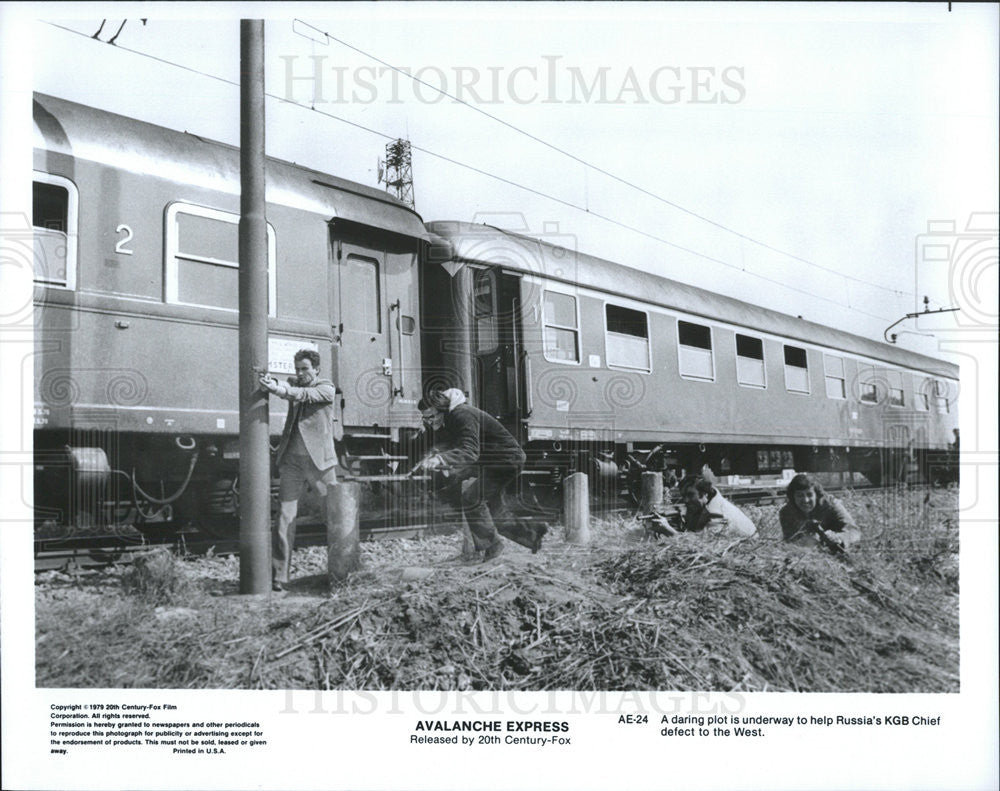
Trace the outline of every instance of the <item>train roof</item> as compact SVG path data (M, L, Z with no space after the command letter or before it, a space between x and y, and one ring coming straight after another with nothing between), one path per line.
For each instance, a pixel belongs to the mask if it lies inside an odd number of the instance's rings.
M678 310L706 318L850 353L942 377L958 379L958 367L954 364L711 292L704 289L492 226L450 221L427 222L434 243L443 243L446 249L437 254L469 262L486 263L567 283L579 284L614 295Z
M240 194L239 148L233 146L51 96L36 93L34 97L35 147L47 152L54 152L140 174L145 173L232 194ZM420 216L407 205L378 189L346 180L293 163L267 157L267 202L290 206L417 238L427 238Z

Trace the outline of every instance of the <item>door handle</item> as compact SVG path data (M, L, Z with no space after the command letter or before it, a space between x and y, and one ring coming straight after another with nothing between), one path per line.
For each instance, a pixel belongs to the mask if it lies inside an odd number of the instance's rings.
M390 326L389 331L389 358L383 362L383 373L389 376L393 396L403 396L405 392L405 382L404 365L402 349L403 341L401 303L401 298L389 305L388 314ZM394 310L397 314L396 329L397 338L396 347L400 362L396 367L398 372L399 380L399 386L392 386L392 357L393 353L392 332L392 318Z
M522 350L522 356L524 368L526 407L525 416L530 417L533 412L532 382L531 365L531 361L526 350Z

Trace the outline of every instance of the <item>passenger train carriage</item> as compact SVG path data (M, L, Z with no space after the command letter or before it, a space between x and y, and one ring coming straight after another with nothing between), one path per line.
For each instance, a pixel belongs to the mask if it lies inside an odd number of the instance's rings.
M605 491L645 469L683 471L707 464L719 475L751 475L789 470L857 470L874 481L928 467L930 453L946 450L956 424L957 367L555 245L481 225L437 221L426 226L415 212L383 192L287 162L268 160L269 371L291 376L293 352L307 346L320 352L321 370L338 384L344 437L339 449L347 476L367 482L364 508L382 518L402 518L400 499L414 498L413 485L402 481L419 445L417 400L431 386L462 386L474 402L503 421L528 448L531 472L553 483L571 469L592 472ZM35 386L35 493L37 522L42 525L192 524L207 530L235 519L238 494L237 233L240 182L238 149L49 96L37 95L34 102ZM276 444L286 411L283 400L271 399L271 429Z
M569 467L614 480L624 469L636 483L636 472L649 468L685 473L708 466L719 476L773 476L787 470L860 472L875 484L888 476L953 475L953 471L932 470L951 441L957 424L958 371L954 365L581 253L573 249L481 225L437 221L427 225L435 239L426 263L424 312L438 323L424 327L424 364L430 369L439 359L485 409L499 417L526 441L535 458L572 457Z
M68 491L72 521L136 519L135 507L175 518L215 520L235 514L238 459L238 332L237 259L240 179L238 149L40 94L35 98L34 205L36 288L35 414L36 496L40 521L65 519ZM276 374L293 374L293 352L306 346L320 351L321 370L340 386L345 460L356 477L392 477L383 461L402 430L419 427L418 261L426 232L417 214L381 191L272 159L266 168L269 263L269 370ZM271 399L271 432L280 435L286 408L283 400Z

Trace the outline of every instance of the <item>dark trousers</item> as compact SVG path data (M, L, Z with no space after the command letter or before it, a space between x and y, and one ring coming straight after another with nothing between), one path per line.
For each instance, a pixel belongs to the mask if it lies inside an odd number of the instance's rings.
M484 550L499 539L498 534L535 550L538 544L536 527L517 518L504 503L504 491L516 482L521 467L514 465L501 466L483 466L448 487L443 494L461 509L469 526L476 549Z

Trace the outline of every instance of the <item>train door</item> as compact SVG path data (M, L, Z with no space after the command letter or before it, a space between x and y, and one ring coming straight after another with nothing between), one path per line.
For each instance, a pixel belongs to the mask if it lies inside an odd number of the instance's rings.
M338 309L338 323L335 327L335 349L337 384L344 394L344 425L369 425L380 421L379 416L391 403L393 387L393 361L390 347L391 341L385 306L385 252L370 244L361 244L353 240L335 239L333 245L335 276L329 279L336 290L331 301Z
M476 384L479 407L496 418L516 437L520 436L522 411L521 333L519 303L520 278L503 272L499 268L477 269L473 276L472 303L472 335L473 355L476 362Z

